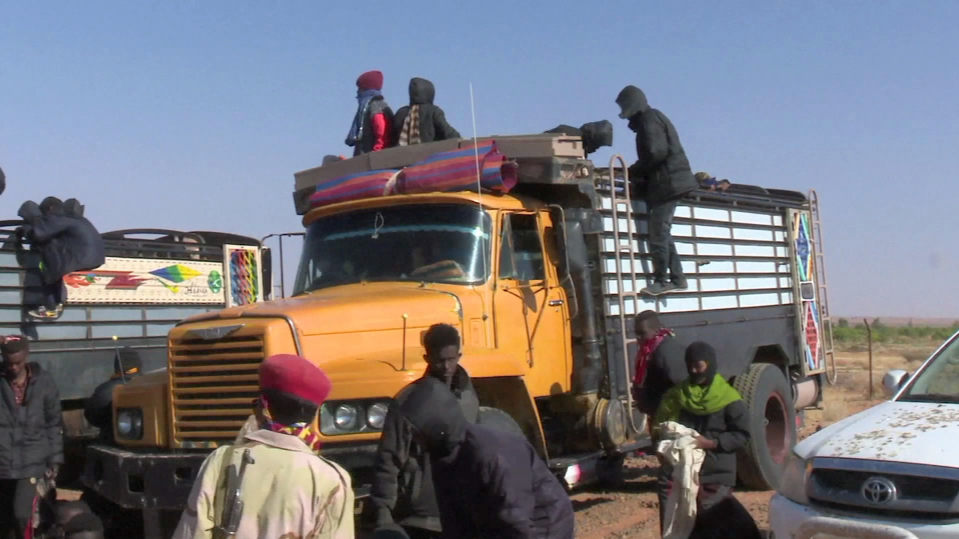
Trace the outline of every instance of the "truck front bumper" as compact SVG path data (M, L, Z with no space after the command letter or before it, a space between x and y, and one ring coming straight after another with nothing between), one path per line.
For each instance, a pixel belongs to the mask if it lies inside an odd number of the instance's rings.
M92 445L87 448L83 482L85 486L116 505L128 509L150 509L183 510L200 468L209 453L141 453L104 445ZM352 476L357 505L369 494L369 482L377 446L372 444L343 447L331 447L322 449L323 456L343 466Z
M102 497L126 509L160 509L179 510L183 508L199 470L207 455L203 453L136 453L119 448L100 445L94 445L87 448L85 468L83 480L84 485Z

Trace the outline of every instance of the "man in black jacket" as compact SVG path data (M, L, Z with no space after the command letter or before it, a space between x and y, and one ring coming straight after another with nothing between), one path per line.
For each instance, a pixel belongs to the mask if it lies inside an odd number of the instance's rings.
M444 111L433 103L435 95L435 88L431 81L421 78L412 78L409 85L410 105L400 108L395 115L393 140L395 145L402 146L461 138L461 134L447 122Z
M640 313L635 319L635 332L638 342L638 351L633 386L633 394L639 410L647 416L651 428L653 423L653 417L658 409L663 395L672 387L684 381L688 377L685 362L685 348L678 342L673 331L663 326L656 312L648 310Z
M649 106L645 95L639 88L629 85L622 90L615 101L621 108L620 118L629 119L629 128L635 132L638 161L628 168L634 195L645 199L647 205L649 233L649 250L652 260L653 282L641 292L653 296L677 290L685 290L688 285L671 234L671 227L675 211L681 198L698 187L675 128L665 114Z
M29 349L28 341L22 336L5 337L0 345L3 375L0 381L0 538L21 537L32 527L31 520L37 495L37 482L42 479L54 480L59 467L63 462L62 422L59 394L52 376L35 363L28 363Z
M140 374L141 366L141 360L137 351L129 346L115 351L114 364L114 375L108 380L99 385L85 403L84 416L88 423L99 429L100 439L109 442L113 442L112 394L115 387L126 383L131 379Z
M24 238L39 251L43 265L41 270L45 287L46 304L28 313L37 318L58 318L62 312L64 299L62 278L68 274L77 271L93 270L105 262L104 242L96 228L83 215L83 206L75 199L71 199L65 204L55 197L48 197L39 205L31 201L24 202L19 211L19 216L27 222L18 230L18 235Z
M386 417L377 457L371 495L371 504L375 511L377 529L384 529L395 522L403 526L411 539L438 537L441 531L439 510L433 490L431 469L428 452L413 441L409 425L400 408L419 381L406 388L398 394ZM452 391L466 420L473 424L477 421L479 404L468 373L458 364L461 357L461 338L455 327L445 324L436 324L428 329L424 336L425 359L429 367L420 381L428 379L438 380Z
M572 539L574 535L574 513L566 491L531 445L523 438L502 430L466 421L455 397L443 382L430 378L417 383L399 408L411 425L413 438L429 451L433 483L439 507L443 539L483 539L492 537L518 539Z

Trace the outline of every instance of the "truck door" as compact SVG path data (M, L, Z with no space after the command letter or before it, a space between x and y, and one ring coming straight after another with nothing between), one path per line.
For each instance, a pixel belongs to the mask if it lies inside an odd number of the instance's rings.
M497 347L523 358L531 368L526 383L536 397L566 391L570 380L570 342L567 327L567 303L564 290L557 277L557 270L544 249L543 237L547 227L551 225L548 214L526 213L505 213L502 218L497 271L497 285L495 295L496 337Z

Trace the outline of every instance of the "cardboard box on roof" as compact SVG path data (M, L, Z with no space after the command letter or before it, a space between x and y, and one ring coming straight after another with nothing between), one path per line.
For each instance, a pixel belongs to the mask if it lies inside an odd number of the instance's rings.
M474 139L459 139L392 148L382 151L365 154L304 171L295 174L295 190L300 191L343 176L372 170L399 169L423 160L434 154L471 146ZM541 134L539 135L505 136L479 137L478 142L495 140L499 151L511 159L551 157L585 158L581 137Z

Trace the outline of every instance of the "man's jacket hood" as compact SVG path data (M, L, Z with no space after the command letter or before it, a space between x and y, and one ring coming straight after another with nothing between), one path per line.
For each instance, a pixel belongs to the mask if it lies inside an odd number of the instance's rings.
M75 198L71 198L64 202L64 212L66 216L70 217L79 218L83 217L84 210L84 206Z
M620 106L621 110L620 118L625 119L629 119L638 114L645 112L649 107L647 99L643 91L635 86L630 85L626 87L621 91L616 99L616 103Z
M30 222L41 217L42 213L39 206L36 202L28 200L22 204L18 212L18 216L28 222Z
M435 96L435 88L432 82L426 79L420 78L412 78L409 85L410 105L416 105L433 104Z
M434 458L445 456L464 440L468 423L456 398L444 383L428 376L414 383L414 387L401 406L400 410L416 431L420 433L426 443L427 449Z

